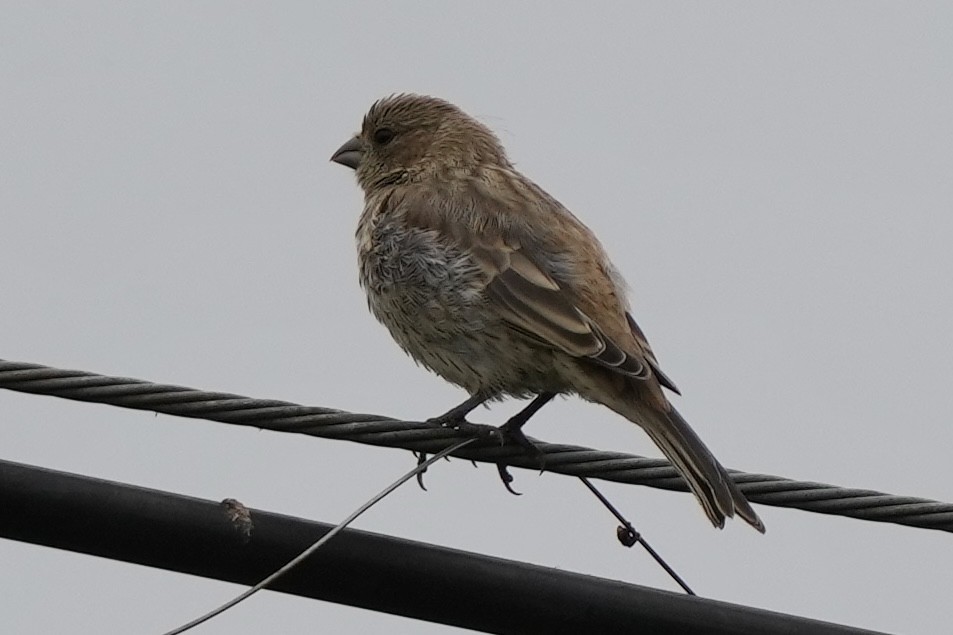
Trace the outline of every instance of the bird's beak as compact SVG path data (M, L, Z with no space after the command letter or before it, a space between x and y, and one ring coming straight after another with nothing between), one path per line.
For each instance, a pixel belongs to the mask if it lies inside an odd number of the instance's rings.
M356 170L360 164L363 157L363 144L360 138L355 136L342 145L332 156L330 160L345 166Z

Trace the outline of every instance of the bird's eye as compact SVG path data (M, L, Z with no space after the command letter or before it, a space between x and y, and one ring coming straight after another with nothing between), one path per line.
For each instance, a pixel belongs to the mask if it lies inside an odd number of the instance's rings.
M374 132L373 137L374 142L381 145L385 145L393 139L395 135L394 131L388 128L380 128Z

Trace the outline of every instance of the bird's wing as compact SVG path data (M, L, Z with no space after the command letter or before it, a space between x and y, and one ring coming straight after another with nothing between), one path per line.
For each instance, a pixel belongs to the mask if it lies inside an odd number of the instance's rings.
M588 358L601 365L634 378L647 379L653 374L643 356L625 351L606 335L595 320L581 310L571 296L551 276L546 273L521 249L508 246L501 242L490 244L483 242L470 245L470 253L487 275L486 296L504 319L515 327L542 342L576 357Z
M581 281L570 288L557 280L542 267L514 230L504 219L519 202L501 199L482 186L468 191L469 199L463 203L451 200L434 205L441 197L421 192L408 192L385 201L383 205L400 207L399 214L409 225L431 232L469 254L485 275L487 298L510 325L543 344L580 358L587 358L607 368L639 380L657 379L661 385L676 391L674 384L658 368L658 364L642 332L628 314L603 264L591 255L600 249L571 254L575 259L587 261L579 269L583 273ZM555 222L566 223L578 242L563 247L574 250L596 240L585 227L559 206Z

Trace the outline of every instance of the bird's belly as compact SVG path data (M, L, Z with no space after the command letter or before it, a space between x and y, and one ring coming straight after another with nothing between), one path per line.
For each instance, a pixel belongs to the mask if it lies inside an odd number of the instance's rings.
M531 345L495 313L483 293L485 282L481 271L466 254L459 250L418 239L408 246L406 238L402 241L379 240L360 253L361 281L366 291L371 312L388 329L397 343L419 363L447 380L473 393L478 391L522 396L548 389L551 383L552 363L550 351Z

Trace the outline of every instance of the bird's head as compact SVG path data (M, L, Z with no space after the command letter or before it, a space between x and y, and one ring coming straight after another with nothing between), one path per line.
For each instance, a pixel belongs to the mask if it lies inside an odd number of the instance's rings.
M485 164L508 165L504 150L495 135L484 125L466 114L454 105L439 98L410 94L401 94L382 99L373 104L365 116L361 131L337 150L330 160L354 169L361 187L366 190L378 186L412 180L424 174L444 170L471 171Z

